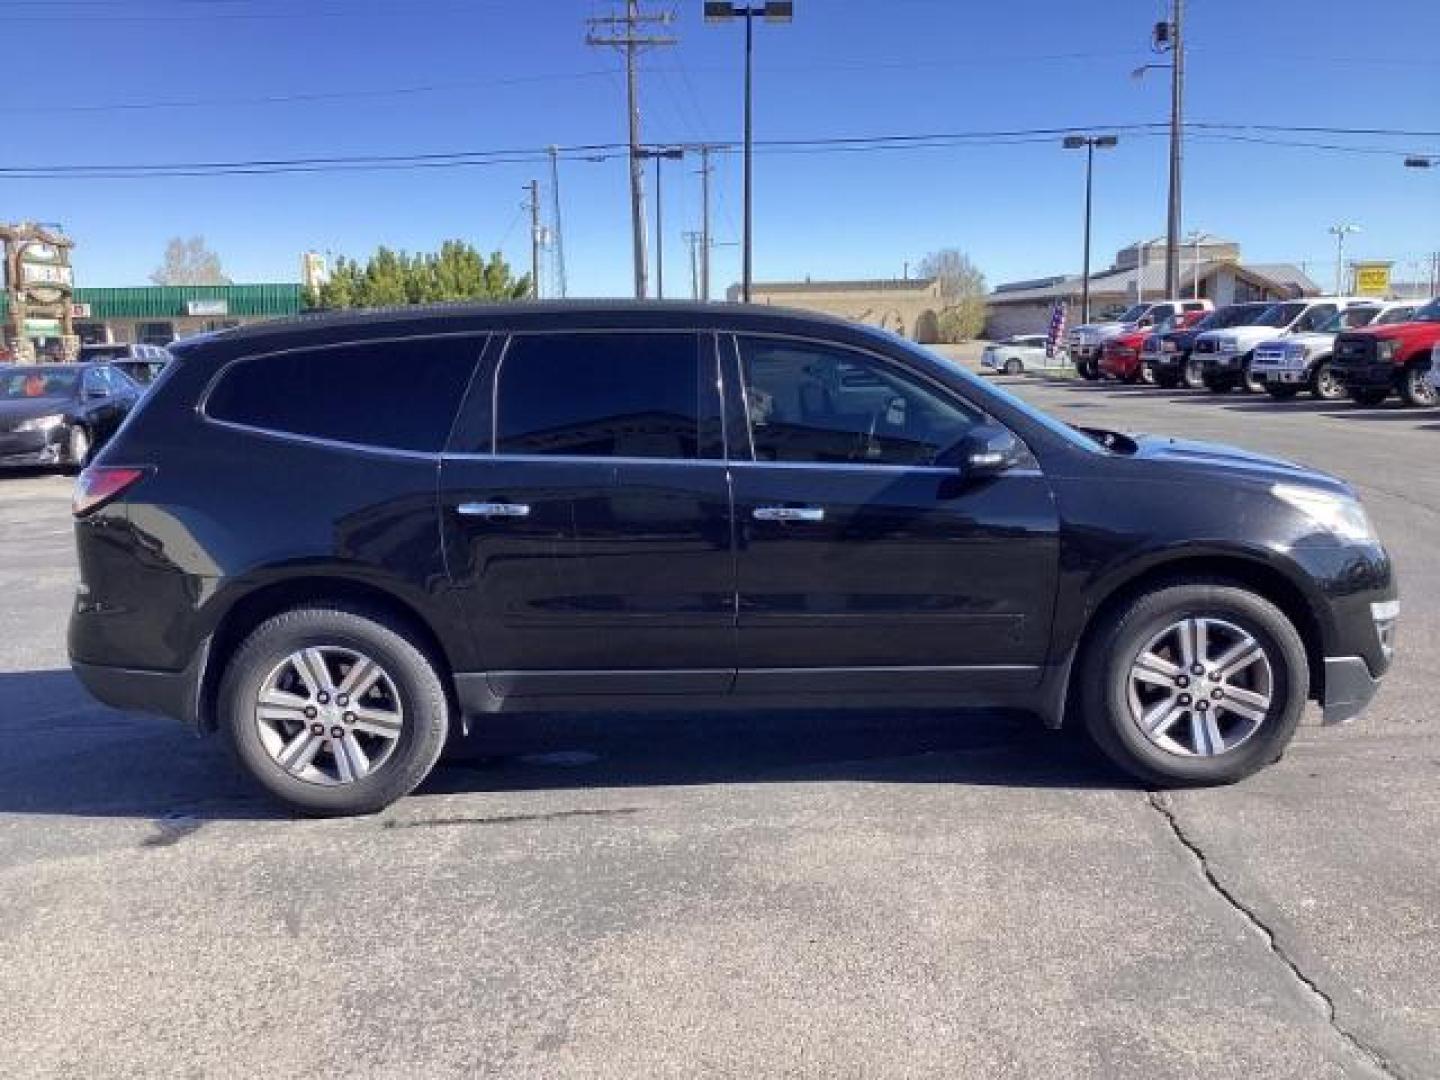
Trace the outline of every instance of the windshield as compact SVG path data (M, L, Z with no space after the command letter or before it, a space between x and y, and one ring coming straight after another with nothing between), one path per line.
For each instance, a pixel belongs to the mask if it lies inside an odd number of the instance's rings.
M1150 309L1152 305L1146 304L1136 304L1128 309L1118 317L1117 321L1126 323L1135 322L1142 318Z
M1353 307L1336 313L1316 330L1320 333L1338 333L1343 330L1362 327L1369 324L1376 319L1379 309L1366 307Z
M1279 328L1287 327L1306 309L1307 305L1303 303L1280 303L1268 308L1259 318L1254 320L1250 325Z
M6 372L0 378L0 400L20 400L40 398L69 398L74 396L79 378L79 372L37 367L21 367Z
M127 345L121 344L117 345L85 346L81 349L82 358L86 361L104 361L122 357L129 355L129 349Z
M1375 321L1374 325L1388 325L1413 321L1415 314L1415 306L1404 306L1389 309L1383 312Z
M1410 321L1421 322L1440 322L1440 298L1429 302L1413 314Z

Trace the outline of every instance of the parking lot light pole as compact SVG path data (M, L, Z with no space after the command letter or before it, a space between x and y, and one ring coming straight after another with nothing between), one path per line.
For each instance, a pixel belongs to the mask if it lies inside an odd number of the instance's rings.
M656 249L656 299L664 299L663 259L664 234L663 229L662 178L661 167L663 160L679 160L684 158L684 149L679 147L657 148L639 151L639 156L653 159L655 163L655 227Z
M769 0L758 6L734 3L729 0L704 0L704 20L712 23L727 22L736 17L743 17L745 21L743 194L742 300L747 303L751 301L753 252L753 21L757 15L772 23L787 23L793 20L793 0Z
M1093 191L1093 169L1094 151L1097 147L1107 149L1115 147L1118 142L1117 136L1066 136L1062 144L1065 149L1086 149L1086 169L1083 266L1082 273L1081 324L1089 323L1091 238Z
M1362 232L1360 226L1350 223L1342 223L1330 227L1328 232L1337 238L1337 254L1335 284L1335 295L1339 296L1344 293L1344 257L1345 237L1350 234Z

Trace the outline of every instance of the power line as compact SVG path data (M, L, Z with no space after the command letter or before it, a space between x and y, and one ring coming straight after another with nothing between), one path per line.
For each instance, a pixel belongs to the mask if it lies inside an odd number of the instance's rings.
M0 179L125 179L321 172L409 170L548 163L551 152L549 147L450 151L410 154L321 156L165 163L41 164L0 166ZM1142 123L963 132L756 140L756 151L773 154L866 152L1042 144L1078 130L1104 130L1142 137L1161 134L1168 124ZM1265 130L1253 125L1193 124L1198 139L1398 157L1415 151L1245 134L1249 130ZM629 143L608 142L557 146L554 151L560 160L602 162L627 156ZM717 154L737 151L738 142L705 142ZM1271 126L1274 131L1300 131L1306 129ZM699 144L674 143L684 149L698 149Z

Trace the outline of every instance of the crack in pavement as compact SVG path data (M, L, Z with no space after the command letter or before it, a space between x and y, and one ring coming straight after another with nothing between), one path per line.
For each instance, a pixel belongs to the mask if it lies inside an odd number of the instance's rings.
M1256 912L1218 879L1200 845L1185 831L1168 796L1162 792L1152 791L1148 793L1148 802L1161 816L1178 842L1190 853L1211 889L1263 939L1269 950L1318 1004L1328 1024L1350 1048L1384 1076L1396 1080L1406 1080L1404 1073L1382 1053L1340 1022L1333 999L1299 965Z

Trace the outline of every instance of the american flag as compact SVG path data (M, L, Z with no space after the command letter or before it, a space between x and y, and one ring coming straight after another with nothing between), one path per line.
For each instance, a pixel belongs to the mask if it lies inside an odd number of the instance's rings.
M1047 358L1053 358L1062 342L1066 331L1066 306L1063 300L1059 300L1053 306L1049 322L1045 349Z

